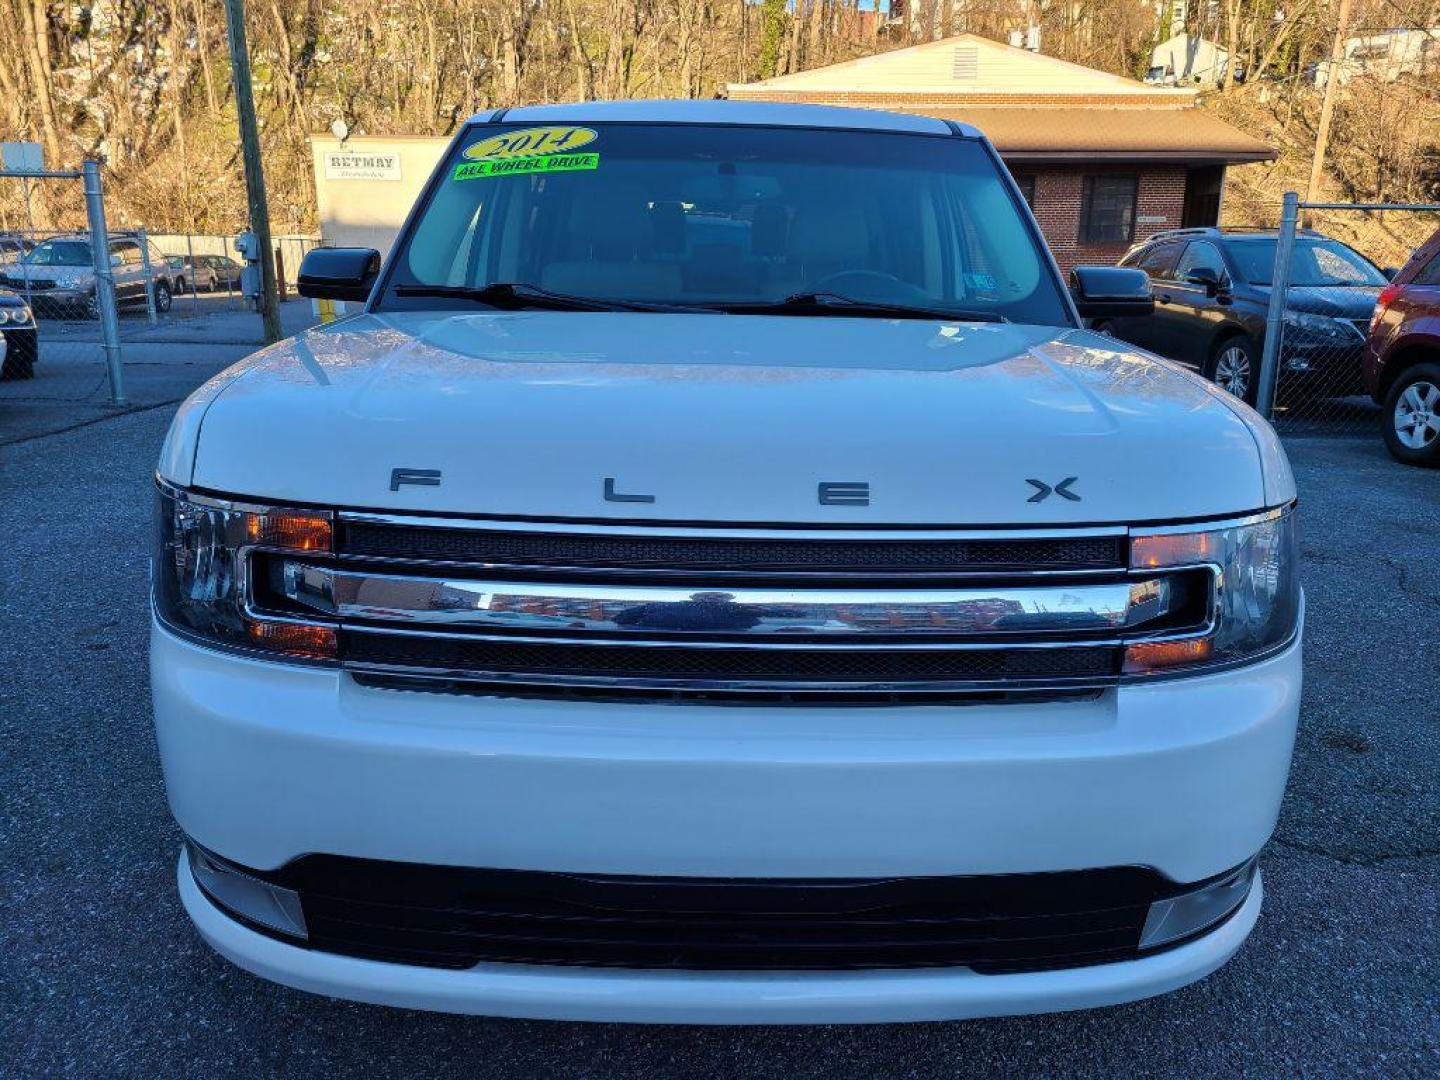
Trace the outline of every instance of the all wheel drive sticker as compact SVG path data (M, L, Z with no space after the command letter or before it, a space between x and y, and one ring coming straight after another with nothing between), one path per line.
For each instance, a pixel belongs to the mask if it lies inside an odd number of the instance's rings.
M457 166L453 175L454 180L521 174L593 170L598 167L599 153L578 151L599 137L594 129L572 126L541 126L506 132L480 141L468 147L462 155L466 160Z

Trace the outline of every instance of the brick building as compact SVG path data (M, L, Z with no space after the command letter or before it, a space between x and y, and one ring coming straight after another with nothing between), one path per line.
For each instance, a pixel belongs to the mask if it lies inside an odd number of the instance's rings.
M846 105L915 113L966 122L983 130L1000 152L1030 203L1062 270L1081 262L1112 263L1134 242L1162 229L1218 223L1227 165L1274 159L1274 149L1198 108L1196 90L1155 87L967 34L796 74L727 87L731 99Z

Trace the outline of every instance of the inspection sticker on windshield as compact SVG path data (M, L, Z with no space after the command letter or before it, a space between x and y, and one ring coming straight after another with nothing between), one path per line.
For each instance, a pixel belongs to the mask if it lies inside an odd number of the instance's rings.
M577 151L598 139L598 133L592 128L573 126L541 126L505 132L472 144L464 152L465 162L456 167L453 179L460 180L492 176L529 173L592 170L598 167L599 153Z

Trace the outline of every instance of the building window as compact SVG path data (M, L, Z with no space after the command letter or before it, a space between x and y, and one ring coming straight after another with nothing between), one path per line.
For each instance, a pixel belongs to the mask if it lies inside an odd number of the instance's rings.
M1014 177L1016 182L1025 201L1033 211L1035 205L1036 178L1034 174L1022 174Z
M1084 178L1079 241L1083 244L1126 244L1133 240L1138 183L1135 174L1092 175Z

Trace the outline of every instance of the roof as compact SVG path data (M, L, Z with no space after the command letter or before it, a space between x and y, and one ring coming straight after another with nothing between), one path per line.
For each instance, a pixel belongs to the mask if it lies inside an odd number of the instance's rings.
M1074 107L991 107L955 108L925 109L927 115L962 121L981 130L1008 161L1121 160L1127 161L1242 162L1274 160L1275 149L1199 108L1185 110L1181 116L1168 109L1087 108L1082 120Z
M505 122L563 123L628 122L727 124L896 131L926 134L950 134L949 126L929 116L801 103L777 103L766 101L702 100L653 100L590 102L524 106L501 111ZM498 111L492 110L472 116L472 123L496 120Z
M1160 88L968 34L759 82L729 86L731 97L745 101L823 102L885 109L961 122L979 128L1008 160L1227 163L1274 160L1276 153L1268 144L1197 108L1196 90Z
M1062 95L1118 97L1183 107L1194 103L1194 90L1157 88L1120 76L1001 43L973 34L960 34L936 41L748 84L729 84L731 98L774 98L778 94L913 94L1002 95L1026 97Z

